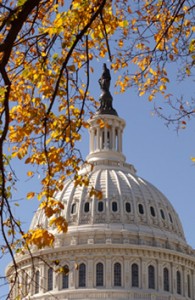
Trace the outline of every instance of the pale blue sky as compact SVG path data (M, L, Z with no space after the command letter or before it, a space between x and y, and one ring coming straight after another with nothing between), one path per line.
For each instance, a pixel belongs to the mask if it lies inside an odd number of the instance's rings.
M163 193L165 194L172 204L179 215L182 222L187 242L195 249L195 237L194 233L195 223L195 165L191 162L190 157L195 155L195 119L189 122L187 129L182 130L177 133L174 126L166 127L163 121L152 114L154 103L149 103L146 96L139 97L136 92L132 90L128 90L125 94L119 95L114 95L114 81L115 76L112 74L111 92L114 99L113 105L120 117L126 120L126 126L123 138L123 151L129 163L133 164L137 170L137 174L153 184ZM17 162L16 169L19 178L22 175L15 193L14 197L21 199L25 195L27 191L38 188L33 181L32 184L25 176L26 172L25 167L21 162ZM15 215L19 215L26 228L28 227L38 203L33 203L33 200L29 201L19 201L20 207L14 209ZM95 74L92 74L91 81L91 91L93 96L98 100L100 93L99 85L97 81L101 74L102 70L102 65L105 61L96 62ZM194 95L194 88L190 81L183 85L175 81L170 84L170 91L173 95L177 95L185 89L188 95ZM79 145L81 151L84 157L88 154L88 133L84 131L82 141ZM1 260L1 268L0 275L4 274L4 269L10 258L5 258ZM0 287L0 300L5 299L6 287ZM35 180L39 181L38 174Z

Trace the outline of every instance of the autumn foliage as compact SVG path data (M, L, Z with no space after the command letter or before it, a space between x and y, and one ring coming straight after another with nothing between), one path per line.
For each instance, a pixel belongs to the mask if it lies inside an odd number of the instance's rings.
M170 63L177 63L182 80L192 76L195 57L195 42L194 35L195 27L193 15L194 4L192 0L167 0L163 1L151 0L134 1L118 0L113 1L101 0L76 0L72 1L54 0L2 0L0 4L0 78L0 183L1 227L4 243L2 251L8 250L11 254L14 262L13 250L22 244L28 246L34 244L39 248L53 244L54 236L44 228L39 228L32 232L23 233L20 223L13 215L10 203L12 189L16 181L16 177L12 168L12 160L23 160L29 168L26 176L30 178L34 176L36 170L42 173L41 189L37 194L33 189L27 193L27 199L36 198L41 202L40 206L50 220L50 225L54 227L60 232L67 232L67 223L59 213L63 208L61 203L56 201L54 192L62 189L64 181L71 175L82 184L88 184L87 180L79 177L78 173L82 158L76 146L81 137L80 128L88 128L87 119L93 109L97 104L89 92L89 81L96 59L110 59L110 66L114 72L120 71L116 85L121 93L131 86L137 87L140 95L146 95L151 102L159 92L167 100L170 96L166 91L170 79L167 67ZM179 111L181 118L195 114L193 105L186 108L183 104ZM100 197L97 191L92 189L91 196Z

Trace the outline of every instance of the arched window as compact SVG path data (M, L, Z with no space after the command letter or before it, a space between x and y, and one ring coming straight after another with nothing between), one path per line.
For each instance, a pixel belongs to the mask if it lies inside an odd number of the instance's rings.
M161 208L160 210L161 216L164 221L165 219L165 217L164 212Z
M139 272L138 265L134 263L133 265L132 263L132 269L131 267L132 271L131 273L132 277L132 287L139 287Z
M191 295L191 285L190 276L188 273L187 278L187 282L188 292L188 296L190 299Z
M85 213L89 212L89 202L86 202L84 206L84 211Z
M73 203L71 209L71 214L74 214L76 211L76 203Z
M116 128L115 133L115 138L114 145L115 147L114 148L115 150L119 150L119 137L118 139L119 134L119 130L120 129Z
M169 218L171 223L173 223L173 220L171 214L169 212Z
M53 288L53 270L54 269L50 268L48 270L48 291L52 290Z
M163 273L163 278L164 282L163 280L164 287L164 291L169 291L169 272L167 268L164 268Z
M40 279L40 273L38 269L35 273L35 294L39 293Z
M101 138L101 142L100 149L104 149L105 147L105 138L104 131L102 131Z
M108 131L107 134L107 147L108 149L112 149L112 144L110 131Z
M176 274L177 288L177 293L181 295L181 274L178 270Z
M151 289L155 289L155 271L154 266L150 265L148 268L148 288Z
M83 262L81 265L80 263L79 270L79 287L85 287L86 285L86 266Z
M69 269L68 265L65 265L63 268L62 283L62 289L67 289L69 285L69 279L68 272L69 274Z
M144 214L144 209L142 204L139 204L138 206L139 212L140 214Z
M128 202L126 202L125 205L126 212L129 213L131 212L131 204Z
M154 218L155 216L155 211L153 206L151 206L150 209L151 214Z
M102 263L98 263L96 266L96 286L103 286L104 282L103 277L103 265Z
M112 204L112 210L113 212L117 212L118 208L117 202L115 201L113 201Z
M103 201L99 201L98 204L98 212L102 212L104 209L104 205Z
M119 263L115 263L114 266L114 286L121 286L121 264Z

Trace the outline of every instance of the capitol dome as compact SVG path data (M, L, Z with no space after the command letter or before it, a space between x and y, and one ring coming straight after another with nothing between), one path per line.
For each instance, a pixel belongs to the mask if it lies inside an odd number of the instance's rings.
M62 214L68 222L69 226L69 234L81 234L85 231L93 233L95 242L97 233L104 232L105 236L107 231L119 231L118 238L122 243L124 234L130 239L132 243L145 243L149 245L154 244L165 247L171 247L176 250L178 246L186 247L185 238L181 224L177 214L171 204L161 192L151 184L136 175L134 167L126 163L107 160L99 160L93 163L93 171L88 172L89 167L83 170L82 174L87 173L90 183L89 187L79 186L75 186L73 179L66 182L62 191L56 194L56 199L61 201L64 205L64 210ZM38 211L35 215L31 224L31 230L40 226L46 228L48 220L42 212ZM102 201L89 196L91 188L91 185L97 190L102 192Z
M179 217L171 204L163 194L149 182L137 176L134 166L127 163L122 150L122 140L125 121L119 117L112 105L112 97L109 91L110 78L108 69L104 65L104 72L100 80L100 84L102 91L100 98L100 107L94 116L89 120L90 148L86 163L80 171L80 175L89 177L89 186L75 185L74 180L67 180L62 191L56 193L56 199L61 201L65 206L61 213L66 219L68 223L68 231L65 235L57 233L51 228L56 237L54 247L40 250L32 248L33 264L33 269L31 263L31 257L27 255L20 255L16 258L21 272L20 281L23 286L21 290L13 288L13 300L20 292L24 299L33 299L46 300L57 299L61 300L74 299L89 299L93 300L102 299L174 300L185 299L195 299L195 261L194 250L187 244ZM41 209L38 209L33 218L30 228L34 229L38 227L48 228L48 221ZM100 200L90 193L92 187L101 192L102 196ZM67 271L60 274L56 272L56 262ZM10 265L7 270L7 277L13 272L13 266ZM31 282L27 290L27 280L31 276Z

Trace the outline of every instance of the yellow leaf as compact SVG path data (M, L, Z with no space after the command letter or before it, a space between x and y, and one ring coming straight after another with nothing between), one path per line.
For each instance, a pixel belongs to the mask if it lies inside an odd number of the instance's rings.
M186 74L189 76L191 73L190 69L187 67L186 68Z
M162 77L161 80L161 82L165 82L163 83L169 82L169 79L166 77Z
M123 20L118 22L119 26L123 28L128 26L128 24L129 24L127 20Z
M79 91L82 97L84 96L85 92L84 93L83 89L80 88Z
M57 217L52 218L49 223L51 227L53 225L57 228L58 232L61 232L66 233L68 229L68 225L66 220L61 216Z
M31 230L25 234L24 233L23 237L25 240L27 245L35 245L40 249L47 246L52 246L54 242L54 238L53 234L49 233L46 229L39 228L37 229Z
M28 171L27 173L27 177L28 176L30 177L34 175L34 172L32 171Z
M165 88L166 90L166 86L165 85L161 85L159 88L160 91L164 90Z
M172 62L174 58L175 57L171 54L169 54L169 57Z
M47 53L46 52L42 52L41 55L42 57L46 57Z
M195 164L195 157L193 157L191 158L192 162L194 162Z
M149 71L151 74L156 75L157 75L157 72L155 71L151 68L150 67Z
M27 164L31 162L31 157L29 157L25 160L25 164Z
M75 72L76 70L76 69L75 65L69 65L71 66L67 66L67 69L70 71Z
M143 43L139 43L136 45L136 49L137 48L141 50L145 49L144 48L144 44Z
M123 41L121 38L118 42L118 46L121 47L123 47L124 42Z
M68 266L63 266L62 268L62 272L65 276L66 275L69 273L69 269Z
M154 96L155 95L149 95L148 100L151 101L153 100Z
M35 193L33 192L29 192L27 195L27 199L32 199L35 195Z
M189 46L189 52L191 53L195 52L195 39L192 39Z
M128 8L128 13L131 14L132 12L132 11L129 5Z
M161 51L165 50L164 49L164 42L162 40L157 46L156 48Z
M67 143L69 143L71 139L69 138L71 137L65 137L66 144Z
M139 94L139 96L141 96L145 94L145 91L141 91Z

